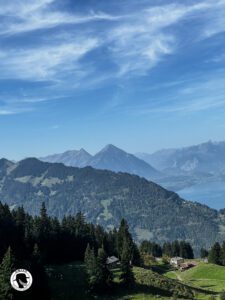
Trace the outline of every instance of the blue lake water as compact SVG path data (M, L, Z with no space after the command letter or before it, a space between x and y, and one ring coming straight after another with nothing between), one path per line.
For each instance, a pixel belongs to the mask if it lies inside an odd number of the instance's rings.
M184 189L177 192L181 197L187 200L196 201L207 205L212 208L216 209L220 209L225 208L225 182L220 181L218 182L210 182L200 184L190 187Z

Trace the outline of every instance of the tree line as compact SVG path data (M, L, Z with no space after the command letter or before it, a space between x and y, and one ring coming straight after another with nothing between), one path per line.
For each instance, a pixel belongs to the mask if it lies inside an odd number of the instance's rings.
M215 243L209 251L203 248L201 250L201 257L204 258L208 258L209 263L211 263L219 265L225 266L225 241L221 244L218 242Z
M188 242L184 241L180 241L166 242L162 246L156 243L145 240L141 243L140 248L140 252L142 253L146 253L151 255L154 257L160 257L164 256L171 257L177 257L179 256L186 259L192 259L194 258L194 254L192 246Z

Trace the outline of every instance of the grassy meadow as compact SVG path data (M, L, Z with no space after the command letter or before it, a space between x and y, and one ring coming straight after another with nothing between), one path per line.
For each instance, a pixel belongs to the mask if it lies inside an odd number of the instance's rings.
M84 264L76 262L74 263L57 266L52 266L47 269L49 278L50 287L52 291L53 300L74 300L78 299L87 300L132 300L181 299L185 299L185 296L177 298L173 295L173 291L177 289L182 290L185 295L186 288L190 288L194 293L193 299L204 300L210 300L213 294L219 300L218 292L221 292L225 287L225 268L223 267L207 264L200 263L192 269L183 272L171 270L168 266L161 264L157 265L153 268L154 272L150 269L146 269L137 267L133 267L136 283L134 289L126 290L119 285L119 281L120 269L113 269L114 281L110 294L104 295L90 295L85 280L85 271Z
M166 277L177 279L189 285L201 288L207 290L218 292L225 290L225 267L216 265L199 262L197 266L184 272L178 271L170 271L166 273L165 274Z

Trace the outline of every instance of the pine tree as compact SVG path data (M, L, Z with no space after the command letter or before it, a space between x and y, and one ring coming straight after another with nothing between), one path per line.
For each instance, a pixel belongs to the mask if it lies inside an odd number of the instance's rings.
M32 289L28 291L30 295L32 300L46 299L46 300L50 299L50 291L48 286L47 277L44 266L42 260L41 254L37 244L35 244L34 247L31 259L31 263L30 267L32 276L33 276L33 280Z
M171 246L172 248L172 256L176 256L174 257L180 256L180 245L178 241L177 240L173 242Z
M193 250L190 244L184 241L181 241L180 244L180 256L187 259L193 259L194 257Z
M88 245L85 252L85 264L87 276L88 284L91 291L101 292L108 288L109 287L112 281L112 274L109 270L106 264L107 256L103 248L98 249L98 253L97 257L95 256L94 251L95 250L91 249L89 243Z
M163 249L163 255L170 257L172 257L172 248L171 243L167 242L165 244L164 242Z
M201 248L200 253L201 258L203 259L208 257L209 253L205 248Z
M130 254L132 258L132 245L133 243L131 235L129 231L129 227L126 220L124 219L122 219L121 222L117 235L117 250L119 258L121 259L121 255L122 255L124 241L126 240L130 247Z
M224 241L221 248L221 262L224 267L225 265L225 241Z
M15 270L15 259L14 255L13 255L10 247L9 247L3 258L2 262L0 266L0 300L10 300L14 299L13 293L14 295L14 293L10 283L10 279L11 275Z
M219 243L217 242L216 242L211 249L209 253L209 262L215 264L220 265L221 263L221 247Z
M45 204L43 201L40 211L40 217L38 217L35 219L34 230L36 241L40 250L42 256L42 260L47 261L49 256L49 251L51 244L51 236L50 238L51 230L51 224L49 216L47 215L47 211L45 205Z
M122 282L123 285L127 287L131 287L133 286L135 282L130 259L131 254L130 253L130 249L129 242L125 240L123 246L123 248L121 256L121 274L120 278Z
M109 287L112 281L112 274L109 270L106 263L107 257L107 256L103 248L99 248L101 249L98 249L97 266L97 276L98 282L96 282L97 289L100 291L102 291Z
M87 278L88 285L90 290L95 290L97 281L98 281L98 273L97 264L97 260L94 253L94 250L90 248L90 247L89 243L88 245L85 252L85 266L86 270Z

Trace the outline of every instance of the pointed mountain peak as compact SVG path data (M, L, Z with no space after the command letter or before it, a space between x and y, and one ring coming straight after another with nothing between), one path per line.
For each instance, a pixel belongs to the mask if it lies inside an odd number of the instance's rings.
M117 147L112 144L109 144L105 146L99 153L108 152L126 152L121 149Z
M83 154L85 154L91 156L91 154L87 152L84 148L81 148L78 152L78 153Z

